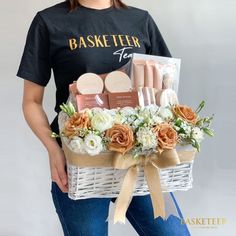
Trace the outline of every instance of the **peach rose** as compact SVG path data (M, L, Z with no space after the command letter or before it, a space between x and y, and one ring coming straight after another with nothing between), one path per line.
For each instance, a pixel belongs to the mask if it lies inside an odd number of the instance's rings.
M79 131L79 129L87 128L91 127L90 120L87 113L81 113L75 112L65 123L64 131L65 135L69 137L77 135Z
M173 128L171 124L165 122L165 123L158 124L157 126L153 128L153 132L156 134L158 142L158 148L160 148L160 150L169 149L173 149L176 145L178 140L178 136L176 131Z
M134 137L132 129L128 126L127 125L115 124L114 126L106 131L106 135L104 136L111 138L111 140L108 144L108 150L113 151L115 151L123 154L123 155L131 149L133 149L132 148L134 144Z
M185 105L180 105L176 104L172 109L172 111L177 117L181 117L182 118L186 121L193 124L196 124L197 120L197 114L189 107Z

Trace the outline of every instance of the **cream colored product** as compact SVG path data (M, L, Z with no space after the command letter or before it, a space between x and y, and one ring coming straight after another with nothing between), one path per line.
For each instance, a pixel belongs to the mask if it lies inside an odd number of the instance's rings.
M144 107L144 100L143 89L144 88L140 87L138 89L139 105L140 107Z
M83 95L88 94L98 94L102 93L104 88L104 84L102 78L96 74L92 73L86 73L82 75L78 78L78 79L76 83L77 89L79 93Z
M154 65L153 61L151 61L147 60L145 64L144 71L144 86L147 87L153 88L153 63Z
M161 65L158 63L154 63L152 69L153 67L153 87L158 91L162 89L163 76L161 72Z
M128 92L132 90L131 81L129 77L126 73L119 71L114 71L108 74L107 75L105 79L105 87L108 92L113 93Z
M139 87L144 87L144 79L145 75L144 72L145 64L145 60L134 60L133 63L133 71L132 78L131 78L133 83L133 87L136 91L137 89L138 91Z
M162 84L163 88L164 89L171 89L173 85L174 80L173 79L173 75L172 77L169 73L165 73L167 74L164 74L163 79L163 86Z
M158 91L156 95L156 104L159 106L166 106L176 104L180 103L178 102L178 98L177 95L175 91L171 89L165 89Z
M151 96L150 91L148 87L145 87L142 89L144 101L144 106L150 105L151 103Z
M151 105L152 104L156 104L155 91L155 89L153 88L149 88L150 98Z
M153 104L156 104L155 91L155 90L156 89L147 87L141 88L141 86L138 90L139 100L139 105L142 107Z

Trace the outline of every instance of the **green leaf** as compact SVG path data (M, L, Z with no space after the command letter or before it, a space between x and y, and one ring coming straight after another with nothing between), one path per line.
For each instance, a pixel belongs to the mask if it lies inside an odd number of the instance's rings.
M60 109L64 112L70 117L73 116L74 112L75 114L75 108L71 102L68 102L68 104L62 103L62 105L60 105Z
M205 101L203 100L199 105L197 109L194 111L197 113L199 113L205 105Z
M196 139L192 138L191 139L191 143L193 147L197 149L198 152L200 152L200 145L197 141Z
M214 135L214 131L211 129L207 128L203 128L204 134L205 132L208 136L213 137Z
M68 108L71 115L73 115L75 113L75 109L74 105L70 102L68 102Z
M175 122L176 127L177 126L180 126L182 122L182 120L181 119L177 119Z

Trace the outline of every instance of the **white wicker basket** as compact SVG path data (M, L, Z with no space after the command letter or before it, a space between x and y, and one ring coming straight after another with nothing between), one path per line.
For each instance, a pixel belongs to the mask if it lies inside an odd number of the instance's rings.
M112 168L83 168L71 165L67 163L67 169L69 181L69 190L68 194L70 198L75 200L80 199L106 197L117 197L120 191L124 176L127 170L119 170ZM175 167L163 169L160 170L161 186L163 192L184 191L190 189L192 186L192 172L193 162L189 163L180 164ZM136 186L133 196L144 195L149 194L148 186L147 186L145 178L143 169L140 169L137 179Z
M67 162L67 169L69 188L68 195L72 200L91 198L117 197L120 191L122 185L123 179L127 171L128 170L120 170L106 167L102 168L97 168L83 167L73 166ZM183 163L171 168L160 169L160 176L162 191L165 192L181 191L185 191L192 188L192 175L193 161L188 163ZM140 168L137 178L136 186L133 194L134 196L143 195L149 194L149 190L145 179L144 174L143 168ZM61 130L64 123L67 117L63 112L60 112L58 117L59 121L59 129Z

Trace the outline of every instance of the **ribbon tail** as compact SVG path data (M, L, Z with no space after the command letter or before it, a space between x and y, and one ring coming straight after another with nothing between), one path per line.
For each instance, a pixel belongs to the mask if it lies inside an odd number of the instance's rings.
M130 203L133 192L135 187L137 175L138 173L138 167L136 166L134 166L129 168L126 174L122 185L121 190L116 200L115 205L116 203L115 209L114 220L114 224L116 224L117 222L124 223L125 225L126 212Z
M167 219L172 215L178 218L180 218L180 216L178 212L177 205L176 207L175 201L172 196L173 193L169 192L164 192L166 193L163 193L164 200L166 208L165 209L166 215L166 219Z
M165 214L165 205L162 191L161 187L160 178L159 169L154 166L150 164L144 167L144 172L145 176L149 189L153 207L154 218L156 218L159 216L160 216L165 219L166 215Z

